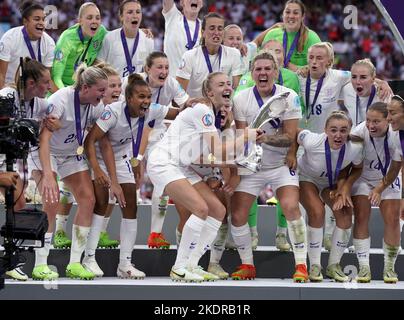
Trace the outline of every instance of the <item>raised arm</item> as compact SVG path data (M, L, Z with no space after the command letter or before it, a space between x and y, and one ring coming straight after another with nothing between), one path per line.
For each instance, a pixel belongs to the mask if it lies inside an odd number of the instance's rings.
M174 0L163 0L163 13L166 13L170 11L174 5L175 5Z

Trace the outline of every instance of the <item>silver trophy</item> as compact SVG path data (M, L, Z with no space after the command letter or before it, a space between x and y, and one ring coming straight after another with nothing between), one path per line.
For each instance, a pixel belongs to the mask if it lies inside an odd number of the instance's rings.
M265 124L271 121L276 121L277 118L288 109L287 99L290 93L286 92L284 93L278 94L270 98L260 109L260 111L252 122L249 126L250 129L258 129L262 128ZM260 171L262 164L263 148L255 143L248 143L248 155L242 159L238 160L236 158L235 162L237 165L245 168L249 170L253 173Z

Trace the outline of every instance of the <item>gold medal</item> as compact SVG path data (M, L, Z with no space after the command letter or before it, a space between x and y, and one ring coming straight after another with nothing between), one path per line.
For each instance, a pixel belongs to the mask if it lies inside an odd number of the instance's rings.
M136 158L132 157L130 160L131 166L133 167L137 167L139 164L139 160Z
M79 146L76 151L77 155L81 156L82 154L83 156L84 151L84 147L83 146Z
M216 158L211 152L208 156L208 161L213 162L217 161L216 160Z

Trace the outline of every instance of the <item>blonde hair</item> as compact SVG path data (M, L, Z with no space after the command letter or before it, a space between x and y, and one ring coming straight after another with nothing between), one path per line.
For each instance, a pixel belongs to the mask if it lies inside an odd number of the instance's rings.
M344 120L348 121L350 127L352 127L353 123L352 120L349 115L345 112L341 110L337 110L339 111L333 111L329 116L326 121L325 126L326 129L332 120Z
M92 66L95 67L102 69L108 77L113 76L119 76L119 74L117 70L111 65L101 60L96 59Z
M92 86L98 83L99 80L104 80L108 81L108 77L106 73L101 68L92 66L88 68L83 62L76 71L74 75L74 82L75 80L74 88L81 90L79 89L81 89L83 85Z
M321 43L317 43L311 46L308 51L310 53L315 48L320 48L325 49L328 55L330 62L330 64L326 67L331 68L334 64L335 60L335 56L333 46L330 42L319 42Z
M227 25L224 29L224 33L227 34L225 33L232 29L237 29L241 32L242 36L244 36L241 27L235 24L231 24Z
M227 75L222 72L213 72L212 74L211 72L203 82L202 85L202 94L204 98L209 99L208 95L208 91L212 90L212 86L211 83L216 76L223 75Z
M91 2L87 2L83 3L79 9L78 16L79 19L83 17L84 13L87 8L92 6L98 9L99 10L98 6L95 3Z
M370 72L370 75L375 78L376 76L376 68L373 63L372 63L370 59L366 58L366 59L359 60L355 62L352 66L351 71L353 67L360 66L364 66L368 68Z
M275 70L278 72L280 71L277 59L276 59L274 54L272 52L274 51L270 50L266 50L266 49L262 51L256 56L254 58L251 65L251 71L253 71L254 70L255 64L258 60L269 60L273 62Z

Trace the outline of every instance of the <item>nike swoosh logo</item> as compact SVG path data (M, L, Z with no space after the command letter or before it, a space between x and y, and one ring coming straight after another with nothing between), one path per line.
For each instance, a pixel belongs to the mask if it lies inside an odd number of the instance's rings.
M185 278L185 273L181 275L175 272L176 271L171 271L173 274L181 278Z

